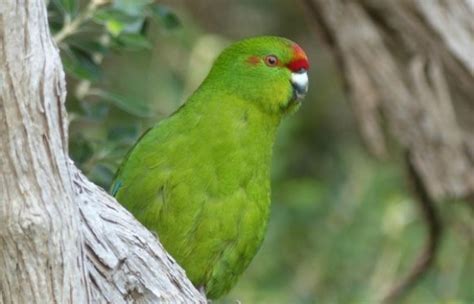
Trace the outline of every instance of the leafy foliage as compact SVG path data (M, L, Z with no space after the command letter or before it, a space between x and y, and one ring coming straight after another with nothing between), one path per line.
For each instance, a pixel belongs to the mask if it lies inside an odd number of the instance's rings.
M73 129L71 133L71 155L82 170L89 174L92 180L105 187L110 183L117 163L129 147L140 134L139 122L134 122L127 126L119 125L110 129L105 148L94 136L102 126L98 125L91 127L91 123L105 121L112 111L121 110L123 116L133 122L136 118L153 117L154 113L148 104L137 102L133 98L107 88L107 82L103 74L103 66L107 59L115 54L148 50L152 48L152 43L147 36L150 23L154 23L166 30L179 28L180 22L177 16L166 6L147 0L134 1L126 0L95 0L88 2L77 0L53 0L48 7L51 27L56 41L61 50L61 54L69 85L68 106L72 113L72 125L86 125L89 132L78 132Z

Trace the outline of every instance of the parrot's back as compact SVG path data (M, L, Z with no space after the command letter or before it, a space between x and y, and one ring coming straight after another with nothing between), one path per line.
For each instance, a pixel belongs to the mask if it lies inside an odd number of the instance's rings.
M217 298L229 290L254 256L263 239L269 212L270 194L269 177L272 145L279 119L256 108L249 108L248 102L231 96L209 94L202 91L197 93L176 113L149 130L133 148L119 170L112 186L112 194L147 227L158 234L160 240L166 249L186 271L187 275L197 287L204 287L209 298ZM234 99L223 106L222 99Z

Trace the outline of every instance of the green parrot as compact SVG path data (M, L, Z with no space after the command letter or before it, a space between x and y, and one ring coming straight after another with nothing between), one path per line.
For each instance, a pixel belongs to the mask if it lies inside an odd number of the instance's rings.
M297 109L308 88L307 70L309 66L308 59L302 48L292 41L279 37L266 36L245 39L230 45L219 55L205 80L181 107L168 118L161 121L145 133L131 150L118 170L110 191L144 226L156 233L165 248L185 270L188 277L210 299L216 299L227 293L250 263L262 243L266 229L270 207L270 170L272 151L276 130L282 118Z

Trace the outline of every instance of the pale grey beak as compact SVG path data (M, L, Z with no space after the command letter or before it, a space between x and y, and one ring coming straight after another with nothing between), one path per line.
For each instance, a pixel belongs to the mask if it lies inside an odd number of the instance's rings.
M306 94L308 90L308 77L307 73L305 69L301 69L300 71L292 73L290 82L291 82L293 89L293 93L294 99L299 100L305 97Z

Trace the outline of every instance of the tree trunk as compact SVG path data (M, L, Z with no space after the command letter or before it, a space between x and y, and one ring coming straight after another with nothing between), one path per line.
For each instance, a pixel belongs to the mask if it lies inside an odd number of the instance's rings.
M0 303L125 303L129 302L146 303L206 303L205 299L192 285L181 268L164 250L155 237L131 216L127 211L105 192L87 180L76 168L68 156L67 119L64 103L66 94L63 70L57 49L49 33L45 0L2 0L0 4L0 225Z
M391 289L387 291L383 301L390 302L398 298L414 285L432 264L441 238L442 224L436 210L436 203L450 198L463 199L474 205L474 15L474 6L470 0L385 0L303 0L310 18L316 21L315 28L331 47L339 65L360 131L370 151L376 156L382 158L387 156L389 150L402 150L406 157L415 197L428 231L425 245L409 273ZM387 145L394 137L396 144Z
M391 1L369 0L304 0L326 39L332 46L338 60L361 132L370 151L381 158L387 154L386 136L383 127L386 122L390 133L409 155L429 194L435 201L450 198L468 198L474 196L474 7L471 0L407 0Z

